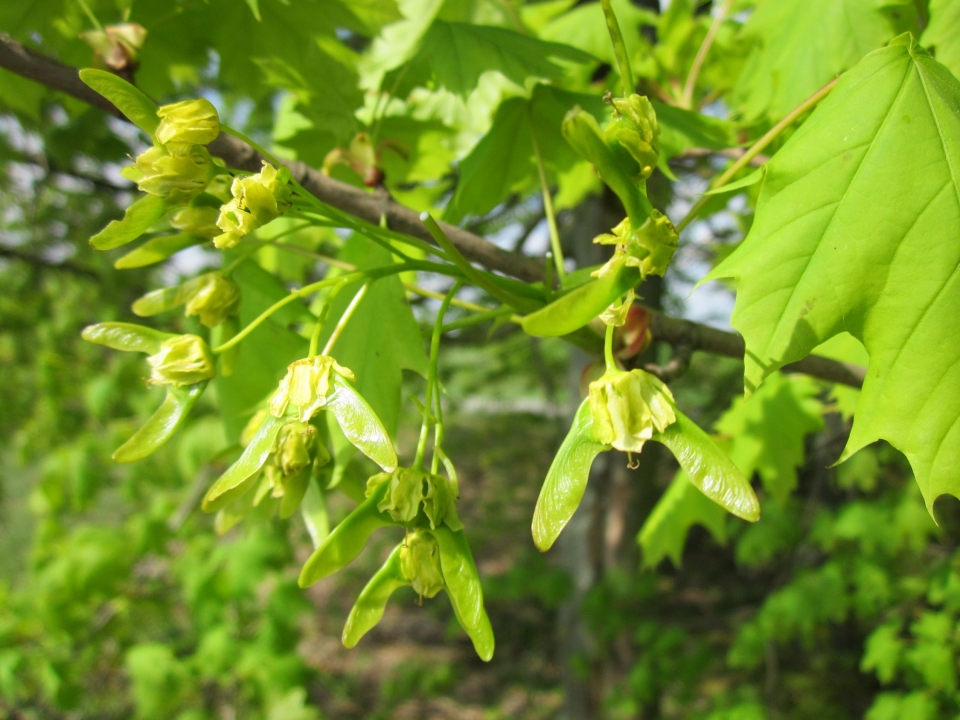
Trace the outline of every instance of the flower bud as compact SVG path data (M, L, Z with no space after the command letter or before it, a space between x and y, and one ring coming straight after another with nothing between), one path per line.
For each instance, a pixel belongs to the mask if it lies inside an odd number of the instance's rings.
M430 532L423 530L416 530L407 535L401 547L400 554L400 566L403 576L410 581L415 592L422 597L433 598L444 588L445 584L440 561L440 552L438 543Z
M136 158L136 168L143 175L138 181L138 186L141 191L165 198L176 204L185 204L205 189L216 173L216 168L207 150L201 146L192 146L186 153L173 156L165 147L152 147Z
M220 228L216 225L219 214L219 209L211 206L188 206L181 209L170 217L170 223L174 228L186 233L206 237L213 237L220 234Z
M159 352L148 357L147 361L151 368L151 380L158 385L173 385L179 387L195 384L214 377L215 373L214 363L207 345L202 338L191 334L184 334L170 338L161 343Z
M390 473L382 473L370 478L367 488L368 495L381 483L385 481L389 482L389 487L384 497L378 505L378 509L389 514L393 520L399 523L409 523L415 520L422 502L424 512L434 530L443 522L454 500L454 496L447 478L414 468L404 468L400 467Z
M207 100L202 98L161 106L156 113L161 119L156 132L157 141L167 146L171 153L188 152L192 145L207 145L219 135L220 123L216 108Z
M660 130L654 109L647 97L633 94L626 98L616 98L612 100L616 114L604 133L607 142L615 141L627 151L639 165L639 171L636 179L640 181L650 176L659 159L659 140Z
M134 22L105 26L102 30L94 30L80 33L79 37L93 48L96 54L109 69L116 71L121 71L136 68L138 64L137 60L139 51L142 46L147 34L146 29Z
M290 174L286 167L282 167L278 170L265 161L262 172L250 176L235 178L231 186L232 200L222 206L217 224L224 233L214 239L214 244L221 249L235 246L243 236L281 216L290 206L291 189L289 184Z
M664 274L678 246L678 235L674 226L667 216L654 209L651 214L637 231L633 230L630 218L625 218L612 230L612 234L603 234L596 237L594 243L616 246L614 257L592 275L602 276L624 263L629 267L637 267L643 276Z
M655 430L661 432L676 421L673 396L668 387L654 376L640 369L636 369L628 372L618 371L609 372L589 385L589 403L593 424L594 435L599 442L629 453L640 453L645 442L651 439Z
M338 164L346 164L363 179L364 184L369 187L375 187L384 176L379 166L379 158L368 133L359 133L352 140L349 149L336 148L330 151L325 157L322 170L325 175L330 175L333 167Z
M288 371L269 401L270 413L276 417L283 417L287 410L292 407L301 422L306 422L326 405L328 396L333 387L330 373L335 372L353 381L354 375L350 370L339 365L332 357L320 355L295 361L288 366Z
M281 427L274 444L273 451L276 466L280 468L283 474L287 476L294 475L313 462L314 449L317 445L316 438L316 430L309 424L295 420L291 420Z
M211 328L218 326L229 316L237 314L240 302L240 288L233 280L226 278L219 272L212 272L200 276L196 279L193 290L186 300L185 316L199 315L201 323L205 326Z

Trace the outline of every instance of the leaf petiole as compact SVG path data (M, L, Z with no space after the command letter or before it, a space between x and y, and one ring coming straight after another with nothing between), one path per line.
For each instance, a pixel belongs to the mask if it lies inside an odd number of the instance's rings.
M805 113L817 105L823 98L827 96L836 84L840 78L835 78L820 89L799 105L765 134L712 183L710 190L719 188L727 184L741 169L745 167L775 139L794 122ZM676 229L678 234L693 221L709 200L709 196L703 195L693 206L684 218L677 224Z
M374 280L370 277L356 293L348 306L343 313L323 349L321 354L327 356L331 353L336 342L349 322L356 309L359 305Z

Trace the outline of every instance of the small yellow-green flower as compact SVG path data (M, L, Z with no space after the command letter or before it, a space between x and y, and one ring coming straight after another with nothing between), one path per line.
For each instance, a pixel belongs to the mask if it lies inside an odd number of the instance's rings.
M368 480L367 489L368 497L382 482L388 482L389 486L384 497L378 504L378 509L389 514L393 520L399 523L410 523L416 518L421 504L432 528L437 528L444 520L460 529L459 520L454 518L455 510L448 519L448 511L452 509L455 499L449 480L443 476L430 473L420 469L400 467L391 472L375 475Z
M157 140L173 154L187 153L192 145L207 145L220 134L220 122L216 109L207 99L188 100L160 107L157 112L161 120L156 132Z
M354 376L350 370L339 365L332 357L320 355L295 361L288 366L288 371L269 401L269 412L276 417L283 417L289 408L293 408L300 421L305 423L327 404L327 398L333 387L331 373L335 372L348 379L353 380Z
M179 387L195 384L215 376L214 362L208 347L204 340L196 335L185 334L175 336L162 342L159 352L148 357L147 361L151 368L151 381L160 385L171 385Z
M628 315L635 299L635 291L631 287L619 302L612 304L600 314L599 319L607 326L622 327L626 323Z
M137 157L135 161L139 177L137 181L140 190L166 199L175 204L185 204L202 192L217 173L217 169L207 150L203 146L195 145L182 154L173 155L164 146L152 147Z
M210 238L220 234L222 230L216 225L219 215L219 208L208 206L188 206L179 210L170 217L170 223L174 228L186 233Z
M593 424L594 435L599 442L629 453L640 453L645 442L653 437L654 431L661 432L676 421L673 396L669 388L654 376L640 369L629 371L608 371L603 377L589 384L589 403Z
M642 276L664 274L678 246L678 235L674 226L667 216L654 209L638 230L634 230L629 218L625 218L612 230L612 234L601 234L594 239L595 243L616 246L614 256L593 275L602 276L624 265L638 268Z
M648 178L657 164L659 156L659 140L660 130L654 108L647 97L633 94L626 98L616 98L612 100L616 113L613 120L605 131L605 136L608 141L615 140L632 156L639 166L638 181Z
M440 561L440 552L438 543L429 531L417 530L407 534L400 550L400 565L401 571L405 578L410 581L415 592L422 597L433 598L444 588L445 584Z
M186 301L185 316L198 315L202 324L207 327L213 328L219 325L229 316L237 314L240 302L240 288L233 280L226 278L219 272L211 272L198 277Z
M265 161L262 172L250 176L235 178L231 186L232 200L222 206L217 224L224 233L214 238L214 244L220 249L234 247L243 236L281 216L290 206L291 187L289 170L285 167L278 169Z

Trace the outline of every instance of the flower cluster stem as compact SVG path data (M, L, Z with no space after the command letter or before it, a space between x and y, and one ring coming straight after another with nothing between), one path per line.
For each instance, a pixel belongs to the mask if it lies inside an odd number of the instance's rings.
M437 404L439 404L439 393L437 384L439 349L444 317L455 295L463 285L463 281L457 281L447 293L438 311L431 339L428 375L425 393L424 414L417 448L413 466L422 470L433 412L434 396L437 396Z
M327 356L331 353L335 344L343 332L373 281L373 278L367 280L354 296L350 303L340 318L323 349L321 354Z
M601 3L616 59L619 67L623 88L624 97L627 97L635 91L635 83L626 47L620 27L610 0L601 0Z

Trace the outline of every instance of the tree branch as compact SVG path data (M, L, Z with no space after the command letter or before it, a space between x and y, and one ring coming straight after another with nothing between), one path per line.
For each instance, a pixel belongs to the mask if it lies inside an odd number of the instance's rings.
M723 331L691 321L669 317L656 310L648 309L651 314L649 328L654 339L666 342L676 348L684 348L688 351L700 351L740 359L744 357L745 345L742 337L735 333ZM815 355L810 355L800 361L783 366L783 371L801 373L832 382L858 388L862 387L866 372L865 368Z
M101 279L98 273L92 269L69 260L58 262L53 262L31 253L24 252L14 248L0 246L0 258L9 258L22 261L39 268L59 270L97 280Z
M433 238L420 221L418 213L395 202L385 192L369 193L326 176L300 162L285 162L301 185L323 202L370 222L379 223L383 215L391 229L434 243ZM111 103L85 85L79 78L77 70L29 49L5 34L0 33L0 67L84 101L118 117L123 116ZM744 357L745 345L740 336L681 319L671 318L653 310L650 327L653 337L672 345L740 359ZM530 282L544 280L544 265L537 259L513 254L476 235L458 227L442 224L442 228L452 243L466 258L487 268ZM860 388L865 375L865 368L816 356L810 356L783 368L788 372L799 372L833 382ZM208 148L232 167L256 171L260 168L262 157L242 141L222 133Z

